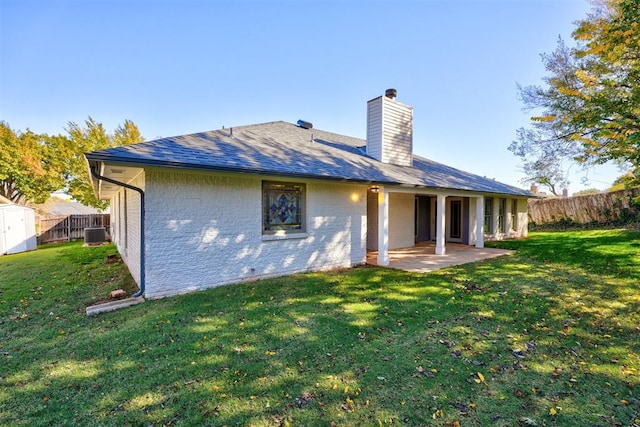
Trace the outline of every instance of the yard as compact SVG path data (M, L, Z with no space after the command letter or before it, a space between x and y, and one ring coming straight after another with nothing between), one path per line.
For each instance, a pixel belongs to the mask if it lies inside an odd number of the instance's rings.
M226 287L143 304L94 317L85 316L85 305L104 297L111 289L135 287L123 264L105 262L115 247L83 248L80 243L43 246L36 252L0 257L0 425L250 425L255 426L370 425L509 426L519 425L606 426L640 426L640 232L629 230L533 233L528 240L502 242L494 245L518 250L512 255L422 275L380 268L364 267L327 274L308 274Z

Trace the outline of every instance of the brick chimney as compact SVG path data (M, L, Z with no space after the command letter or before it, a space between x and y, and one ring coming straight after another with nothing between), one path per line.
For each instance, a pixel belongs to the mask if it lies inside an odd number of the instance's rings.
M367 154L372 157L384 163L389 163L404 166L412 166L413 160L413 133L412 129L413 115L413 108L396 101L397 90L393 89L387 89L384 95L368 101L367 106Z

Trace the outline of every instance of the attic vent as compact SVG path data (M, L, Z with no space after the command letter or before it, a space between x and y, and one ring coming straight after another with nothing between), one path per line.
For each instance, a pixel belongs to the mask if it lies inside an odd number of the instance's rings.
M84 228L84 240L85 244L90 245L102 244L105 240L105 227L96 227L92 228Z
M311 129L313 128L313 124L310 122L309 122L302 120L298 120L297 122L297 126L307 129Z

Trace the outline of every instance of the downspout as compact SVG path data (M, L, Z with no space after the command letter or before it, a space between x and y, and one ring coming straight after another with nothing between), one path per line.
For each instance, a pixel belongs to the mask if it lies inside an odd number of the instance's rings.
M136 191L140 194L140 201L141 205L140 210L140 266L140 290L133 295L134 299L141 296L145 293L145 195L143 190L137 187L102 176L98 173L94 167L90 167L91 174L94 178L108 182L112 184Z

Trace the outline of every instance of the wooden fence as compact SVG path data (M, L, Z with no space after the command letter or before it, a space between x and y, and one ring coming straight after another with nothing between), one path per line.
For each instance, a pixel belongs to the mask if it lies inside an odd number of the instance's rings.
M531 225L572 224L586 224L590 223L611 224L634 221L640 221L640 203L636 201L640 196L640 188L606 193L583 195L566 198L552 198L536 200L529 200L529 217Z
M84 239L84 229L92 227L104 227L108 235L110 226L110 214L89 214L87 215L68 215L44 218L41 218L39 222L39 232L37 238L37 243L40 244L46 243Z

